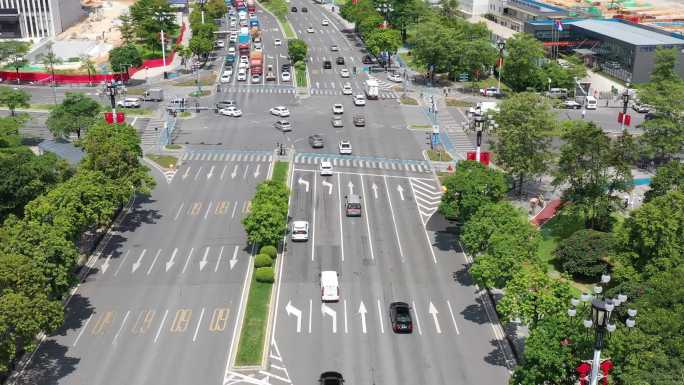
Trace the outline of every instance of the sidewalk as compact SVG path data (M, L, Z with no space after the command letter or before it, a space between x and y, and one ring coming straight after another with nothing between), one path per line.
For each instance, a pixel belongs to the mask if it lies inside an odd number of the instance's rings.
M147 80L149 81L155 78L161 78L164 72L172 72L181 66L181 59L180 55L176 54L171 62L168 62L168 57L173 51L166 47L166 55L167 61L165 69L163 66L139 70L131 76L131 79L140 80ZM186 28L181 41L181 46L187 46L192 34L188 18L184 14L182 19L186 26ZM176 44L170 46L172 47Z
M340 24L342 24L343 28L346 29L352 29L352 31L355 27L355 24L348 21L343 18L339 13L340 7L336 5L335 4L335 9L333 13L332 8L332 4L322 4L321 6L329 13L331 13Z

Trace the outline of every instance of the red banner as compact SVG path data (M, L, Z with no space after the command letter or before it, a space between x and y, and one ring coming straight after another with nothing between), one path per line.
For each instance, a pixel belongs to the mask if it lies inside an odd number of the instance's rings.
M480 163L486 166L490 165L490 152L485 151L481 151L483 152L480 152ZM475 161L476 159L476 152L474 151L468 151L467 154L467 160L471 160Z

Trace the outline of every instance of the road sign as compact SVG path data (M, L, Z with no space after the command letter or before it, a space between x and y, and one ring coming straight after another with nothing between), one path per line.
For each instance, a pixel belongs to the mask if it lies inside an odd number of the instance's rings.
M459 75L459 81L464 82L469 80L469 76L468 73L462 73L460 74Z

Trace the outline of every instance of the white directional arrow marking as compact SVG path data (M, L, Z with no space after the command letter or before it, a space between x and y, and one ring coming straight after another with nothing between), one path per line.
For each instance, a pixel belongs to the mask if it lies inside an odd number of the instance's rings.
M372 185L372 189L374 193L374 198L377 199L378 199L377 189L378 187L374 182Z
M213 175L213 173L215 166L211 166L211 168L208 174L207 175L207 179L211 179Z
M332 195L332 192L333 184L324 180L322 183L324 186L328 187L329 195Z
M111 258L111 256L113 255L109 254L106 259L104 263L101 266L101 271L103 275L109 267L109 262Z
M208 261L207 262L208 253L210 249L210 247L206 247L205 250L205 252L202 259L199 263L200 271L204 270L203 269L206 265Z
M186 179L188 176L190 169L190 168L189 166L186 170L186 172L182 175L182 179Z
M434 321L436 330L438 334L441 334L441 330L437 316L438 312L431 301L430 300L429 308L429 312L432 316Z
M132 273L136 273L134 272L140 267L141 263L142 260L146 252L146 249L144 249L140 255L138 259L132 266Z
M234 253L230 261L229 260L230 266L231 271L235 265L238 261L237 260L237 255L239 248L239 246L235 246Z
M404 191L402 187L400 186L402 185L397 185L397 191L399 192L401 200L403 201L404 199L403 191Z
M309 192L309 182L305 180L300 177L299 176L298 183L298 184L302 184L305 185L305 191L308 192Z
M231 179L234 179L236 177L238 168L238 167L237 163L234 167L234 168L231 174Z
M333 324L332 327L332 333L336 333L337 329L336 324L336 311L333 309L329 307L324 303L323 304L322 302L321 307L322 314L326 314L330 316L332 319Z
M353 190L354 184L350 181L349 180L348 186L349 190L349 194L351 195L353 194Z
M254 173L254 178L257 178L260 174L260 164L258 164L256 168L256 171Z
M301 333L301 318L302 312L291 304L291 301L289 300L286 306L286 311L288 315L289 316L294 315L297 319L297 333Z
M358 311L361 317L362 327L362 331L365 335L367 333L366 322L366 316L367 310L362 300L361 302Z
M174 264L175 263L174 261L176 254L178 250L176 247L173 251L172 255L168 261L167 261L165 269L166 269L167 273Z
M316 82L316 88L319 88L319 82Z

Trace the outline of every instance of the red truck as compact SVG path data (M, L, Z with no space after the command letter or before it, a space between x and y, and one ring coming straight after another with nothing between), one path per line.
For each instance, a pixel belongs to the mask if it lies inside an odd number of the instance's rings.
M247 11L251 13L256 12L255 4L255 0L247 0Z
M263 59L262 52L258 51L253 51L250 55L250 70L252 75L259 74L257 75L262 75L263 69Z

